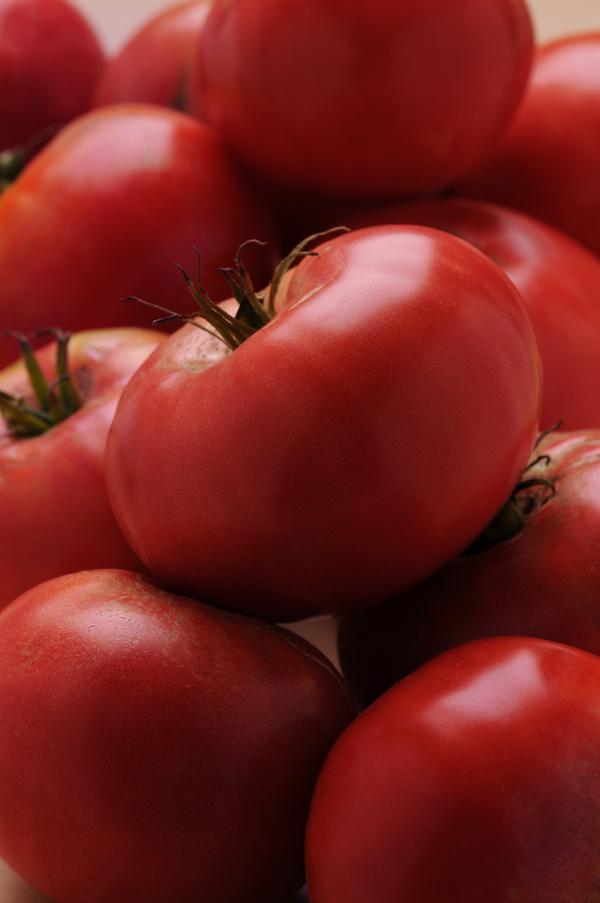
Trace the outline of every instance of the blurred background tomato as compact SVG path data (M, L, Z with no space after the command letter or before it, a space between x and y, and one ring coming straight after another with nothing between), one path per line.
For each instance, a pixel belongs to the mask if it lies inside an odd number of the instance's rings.
M73 0L74 5L81 9L95 26L108 50L115 49L135 28L154 13L169 5L168 0ZM600 3L595 0L528 0L528 4L536 21L538 41L545 41L562 34L571 33L591 28L600 28Z

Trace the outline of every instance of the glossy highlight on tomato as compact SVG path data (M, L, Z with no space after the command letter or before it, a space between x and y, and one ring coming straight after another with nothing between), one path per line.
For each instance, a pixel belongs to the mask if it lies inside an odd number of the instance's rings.
M26 879L61 903L112 903L116 901L242 903L280 903L303 883L303 836L314 781L330 746L353 717L354 709L342 679L316 649L289 632L163 592L129 571L87 571L50 581L24 595L0 614L0 855Z
M540 425L544 430L561 421L568 430L592 428L600 423L600 262L596 256L564 234L519 212L484 202L454 197L397 204L354 212L338 220L354 228L387 223L412 223L444 230L471 243L501 267L517 288L524 302L534 330L542 361L544 390Z
M462 646L438 657L395 686L351 725L333 748L321 773L311 808L307 836L307 872L311 903L400 903L483 903L543 903L581 903L598 899L600 855L596 841L600 812L600 773L596 765L600 751L600 658L572 647L529 638L494 638Z
M159 107L139 104L103 108L80 118L61 132L35 159L0 199L0 327L29 333L57 323L69 330L102 326L151 325L153 314L139 305L124 305L120 299L131 294L174 310L189 310L190 301L185 282L174 261L193 273L197 265L194 246L198 246L206 287L218 299L227 294L227 284L215 270L248 238L268 240L273 236L269 216L217 135L206 126L181 113ZM267 279L268 260L258 253L251 261L258 284Z
M278 620L291 620L323 611L367 607L426 576L471 542L511 492L529 455L537 430L541 387L538 352L523 304L507 277L480 252L446 233L415 227L388 226L358 231L325 241L293 270L277 296L278 316L232 351L191 324L178 331L138 372L124 393L107 447L107 474L112 505L125 534L149 569L161 580L227 607Z

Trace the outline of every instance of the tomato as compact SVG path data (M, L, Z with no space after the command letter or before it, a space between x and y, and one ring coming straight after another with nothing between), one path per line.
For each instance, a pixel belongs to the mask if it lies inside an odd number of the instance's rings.
M107 434L122 389L132 374L162 339L159 335L147 331L118 329L86 332L75 335L70 342L71 371L80 406L58 424L38 433L27 424L20 435L5 394L25 399L30 406L37 408L23 362L18 362L0 372L0 409L13 422L13 430L0 417L0 607L4 606L25 590L46 579L75 570L92 567L140 567L138 562L115 522L107 499L103 461ZM49 383L55 382L54 359L56 348L50 342L37 355Z
M340 676L317 650L287 631L217 611L194 601L160 591L133 573L110 570L69 575L36 587L7 608L0 617L0 852L22 876L62 903L155 902L205 900L214 903L278 903L302 883L304 827L313 786L327 750L355 714Z
M532 322L541 355L544 377L544 387L541 426L547 428L562 420L569 429L591 428L600 425L600 263L596 257L566 236L545 225L519 213L493 205L466 199L453 198L418 202L364 210L341 220L351 226L364 226L385 223L412 223L446 230L470 242L502 267L521 294Z
M600 32L565 38L543 47L538 54L527 94L506 138L483 166L462 183L461 192L507 204L539 217L565 231L600 254L600 185L597 174L600 149Z
M548 480L550 486L533 486L519 495L518 503L525 523L519 534L503 539L503 526L497 522L493 545L481 553L453 560L427 581L373 611L342 621L339 643L343 669L360 699L367 704L399 679L444 649L481 637L509 634L530 635L563 642L600 655L600 627L598 619L598 574L600 567L600 430L583 433L559 433L543 441L538 454L550 456L550 465L544 459L523 477Z
M140 105L125 105L94 111L70 125L41 152L0 200L0 327L28 332L54 324L72 330L96 326L150 324L149 310L119 303L124 295L140 295L168 308L190 304L185 283L173 262L177 261L193 271L196 264L193 246L198 244L207 288L218 298L227 294L227 284L215 270L248 238L271 239L271 226L267 215L212 130L185 115L163 108Z
M121 401L107 449L107 470L111 499L119 522L141 559L163 581L230 607L277 620L291 620L321 611L369 605L426 576L469 543L510 493L528 457L536 433L540 393L539 358L523 304L506 276L481 253L448 234L416 227L391 226L357 231L323 242L314 256L303 259L276 296L277 316L233 351L190 324L163 344L133 379Z
M600 860L596 830L600 816L600 773L596 765L600 751L600 662L597 657L571 647L528 638L496 638L459 647L434 660L397 685L359 717L334 746L318 782L307 831L307 871L311 903L400 903L509 903L581 903L598 899Z
M209 0L196 0L167 8L149 20L125 45L122 49L108 64L96 89L94 101L97 106L123 102L149 102L182 109L187 108L187 77L198 35L209 9Z
M523 0L454 0L405 0L401 3L377 0L340 4L338 0L262 0L215 0L200 36L198 55L191 82L192 108L216 126L244 161L271 182L338 195L387 198L429 192L445 187L476 165L495 145L506 128L525 87L532 56L532 27Z
M89 108L94 88L104 64L103 53L96 37L87 22L75 8L63 0L0 0L0 131L0 151L24 143L42 130L64 124Z

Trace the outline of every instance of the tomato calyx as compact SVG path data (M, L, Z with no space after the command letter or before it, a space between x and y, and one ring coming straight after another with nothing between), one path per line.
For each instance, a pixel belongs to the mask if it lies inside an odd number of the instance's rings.
M523 529L528 519L555 497L557 493L555 481L539 476L525 476L540 466L549 467L552 459L549 455L536 453L543 439L560 428L562 421L539 434L534 447L534 456L523 472L522 477L508 500L473 543L463 552L461 557L471 557L509 540L518 535Z
M0 193L7 188L15 181L25 167L26 163L22 148L17 148L0 152Z
M136 296L122 297L123 302L137 302L162 312L164 316L154 319L153 325L158 326L177 321L189 323L224 343L230 350L234 350L272 320L277 315L276 300L283 280L288 271L304 257L318 256L318 252L309 250L310 244L331 234L351 231L346 227L336 227L309 236L294 247L290 253L280 261L275 270L270 285L261 291L256 291L249 273L242 259L242 253L250 244L264 247L266 243L255 239L249 239L238 248L233 267L222 267L217 271L227 280L233 296L238 303L238 311L232 315L219 304L213 301L203 287L200 277L200 257L198 248L194 248L197 261L195 279L180 263L175 263L186 283L197 309L184 315Z
M51 385L44 375L34 352L30 339L22 334L10 331L3 333L19 342L23 359L31 387L38 406L29 403L22 397L15 396L0 390L0 412L13 436L20 438L30 438L44 434L79 410L83 403L69 370L68 355L68 346L70 335L58 329L47 329L34 334L34 338L50 335L56 340L56 379Z
M28 164L59 130L57 126L51 126L34 135L27 143L0 152L0 194L14 183Z

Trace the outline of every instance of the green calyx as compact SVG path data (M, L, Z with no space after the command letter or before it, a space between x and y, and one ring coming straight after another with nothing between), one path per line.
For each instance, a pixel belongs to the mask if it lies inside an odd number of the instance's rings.
M540 478L533 478L519 482L508 501L483 531L465 552L463 557L470 557L509 540L519 534L532 514L548 502L556 495L556 488L551 481Z
M525 476L540 466L547 467L551 464L551 458L545 454L537 454L538 447L546 437L562 427L562 420L553 426L539 434L534 446L534 456L523 472L522 477L507 502L467 550L463 553L462 557L471 557L509 540L518 535L523 529L528 519L557 495L557 489L553 481L540 476Z
M27 143L0 152L0 193L12 185L29 163L45 146L58 131L58 126L49 126L33 136Z
M25 167L26 163L23 153L20 149L3 151L0 155L0 193L7 188L15 181Z
M136 296L123 297L124 302L136 301L161 312L165 315L154 320L153 325L161 325L177 321L190 323L221 341L233 351L276 316L276 301L284 276L301 258L318 255L316 251L307 250L310 244L331 234L350 231L345 227L337 227L310 236L298 244L277 266L269 287L261 291L256 291L241 256L244 249L251 245L265 246L264 242L253 239L244 242L237 251L233 267L220 267L219 272L227 281L233 296L238 301L238 311L232 315L211 299L202 285L199 274L199 251L195 248L198 264L195 280L181 264L177 264L197 308L190 313L183 314L152 303Z
M51 329L36 333L35 338L50 334L56 341L56 381L49 383L43 373L34 352L29 338L19 333L9 332L4 334L16 339L20 344L22 358L26 368L35 402L31 404L21 397L17 397L0 390L0 412L13 436L20 438L29 438L41 435L68 418L82 407L82 401L71 376L68 363L68 344L70 336L58 329Z

